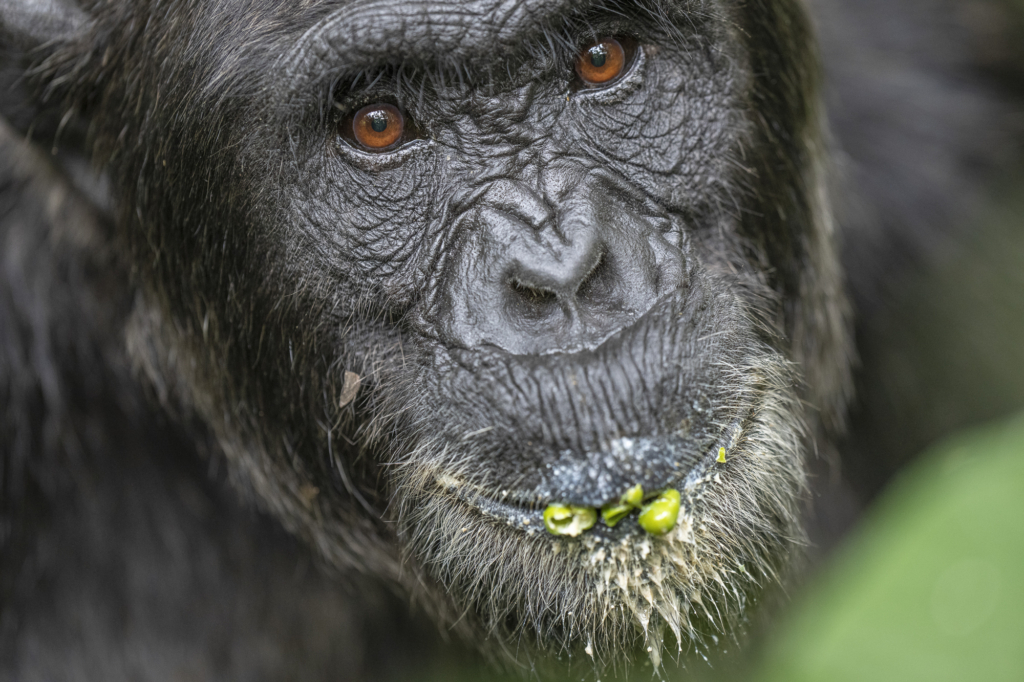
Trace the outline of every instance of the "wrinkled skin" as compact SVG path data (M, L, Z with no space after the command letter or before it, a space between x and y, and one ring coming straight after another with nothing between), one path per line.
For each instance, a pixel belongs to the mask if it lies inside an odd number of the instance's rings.
M229 458L272 510L339 564L355 563L427 587L434 610L491 641L526 639L543 651L588 649L604 664L640 645L659 663L662 638L680 652L738 628L750 603L783 576L800 533L797 512L806 442L801 398L813 400L834 420L848 366L841 294L826 207L820 205L813 61L804 34L782 43L803 21L797 6L683 5L619 13L586 6L468 4L462 16L407 2L339 8L291 39L283 56L267 64L257 52L195 74L187 106L162 95L153 126L139 129L151 156L126 160L119 178L160 176L124 202L140 208L125 238L140 264L148 316L134 333L163 343L141 360L155 375L177 372L186 399L212 427ZM685 520L671 536L653 542L633 523L559 541L542 532L541 510L553 501L599 507L638 482L650 491L676 486L685 492ZM337 133L346 112L378 100L395 101L424 132L392 152L361 152ZM627 35L640 44L626 74L604 88L575 88L572 64L582 42L605 35ZM365 377L358 401L339 409L343 370ZM196 131L215 131L219 153L198 157ZM751 77L767 63L794 92ZM183 199L207 184L221 188L207 205ZM247 407L228 421L222 416L233 403ZM723 445L731 454L724 467L714 461ZM168 369L169 357L196 358Z
M337 564L355 563L424 586L438 615L497 642L527 638L537 650L589 649L600 663L614 662L640 644L658 664L662 639L679 652L702 646L709 634L732 633L763 589L781 580L800 535L797 518L807 426L799 400L810 400L835 422L848 368L842 297L826 206L821 205L813 60L796 5L685 4L620 10L546 3L467 4L459 16L427 4L395 3L344 6L290 36L241 45L242 57L224 61L231 40L210 45L180 105L172 88L139 132L150 155L119 163L118 178L143 178L144 196L129 189L124 204L140 208L124 237L140 270L147 316L134 334L163 343L141 361L157 376L175 372L185 398L212 428L235 466L272 510ZM553 502L601 506L639 482L649 491L678 486L685 493L685 520L672 535L653 542L633 524L558 541L542 532L541 510ZM422 135L385 154L361 151L337 133L346 113L374 101L394 101L417 123ZM603 88L578 88L572 66L581 43L605 35L633 37L639 45L623 77ZM344 370L365 378L357 402L338 408ZM187 200L206 185L220 188L207 204ZM720 446L731 452L725 466L714 464ZM770 83L751 76L768 69L779 76ZM227 420L225 405L245 406ZM190 358L170 369L168 357ZM137 97L157 97L141 85Z
M165 409L224 453L234 482L334 568L378 575L487 652L535 666L566 652L596 670L645 656L654 663L741 637L758 604L786 579L804 537L800 518L808 458L841 430L850 382L849 316L828 204L816 59L807 18L797 0L612 3L528 1L444 4L393 0L322 3L200 3L188 11L140 0L55 14L50 24L5 24L20 41L56 34L31 81L86 128L87 151L110 178L111 229L106 244L124 269L124 310L111 325L127 340L128 356ZM681 518L672 533L653 539L631 520L566 539L544 533L541 512L552 502L601 507L634 485L682 491ZM347 137L346 118L367 103L399 105L411 122L409 139L383 153L361 149ZM623 76L600 88L581 84L573 66L580 48L607 35L636 44Z

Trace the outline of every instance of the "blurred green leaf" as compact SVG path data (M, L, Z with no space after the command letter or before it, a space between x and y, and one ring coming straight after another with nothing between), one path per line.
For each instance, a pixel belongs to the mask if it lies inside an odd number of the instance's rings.
M1024 680L1024 417L954 438L926 456L895 481L869 515L861 529L801 599L768 648L757 680L795 682L806 680L846 681L983 680L987 682Z

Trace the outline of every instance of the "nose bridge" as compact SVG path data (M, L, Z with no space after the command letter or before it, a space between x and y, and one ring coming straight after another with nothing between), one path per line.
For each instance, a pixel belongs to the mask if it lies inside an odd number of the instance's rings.
M508 178L499 178L490 183L482 198L485 207L511 216L523 223L533 231L538 232L553 224L556 214L554 206L547 201L542 193L524 181Z
M598 180L593 171L592 163L586 159L571 155L563 151L547 149L534 163L524 179L554 211L553 227L567 242L589 231L601 231L603 226L594 214L595 200L600 201L600 192L594 192Z
M567 245L576 240L593 241L593 233L602 232L606 225L599 219L597 202L605 203L600 197L600 191L594 191L597 180L582 161L549 152L544 156L556 157L552 160L535 158L518 170L514 177L503 177L491 181L485 192L484 201L488 208L505 213L528 225L537 234L544 233L545 241L549 242L554 236Z

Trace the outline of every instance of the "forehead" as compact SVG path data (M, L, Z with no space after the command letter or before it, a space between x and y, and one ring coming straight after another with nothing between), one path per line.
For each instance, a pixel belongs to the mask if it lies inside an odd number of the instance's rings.
M550 62L562 60L585 40L626 28L641 38L684 39L701 35L706 43L727 32L731 13L722 3L694 2L595 2L584 0L481 0L470 2L430 2L402 0L359 0L331 8L317 7L318 20L295 41L278 62L275 70L291 89L307 87L312 80L345 78L386 67L409 69L435 70L461 82L493 81L498 73L513 74L524 64L536 65L543 58Z

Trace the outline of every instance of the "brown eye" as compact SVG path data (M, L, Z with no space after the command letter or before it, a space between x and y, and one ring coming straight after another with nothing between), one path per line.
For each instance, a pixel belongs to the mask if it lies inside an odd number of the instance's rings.
M385 149L392 146L402 138L405 127L405 118L400 110L394 105L385 103L377 103L360 108L352 117L352 134L356 142L367 149L376 151Z
M621 75L625 68L627 60L626 48L615 38L605 38L584 48L577 59L576 70L583 82L588 85L599 85L607 83Z

